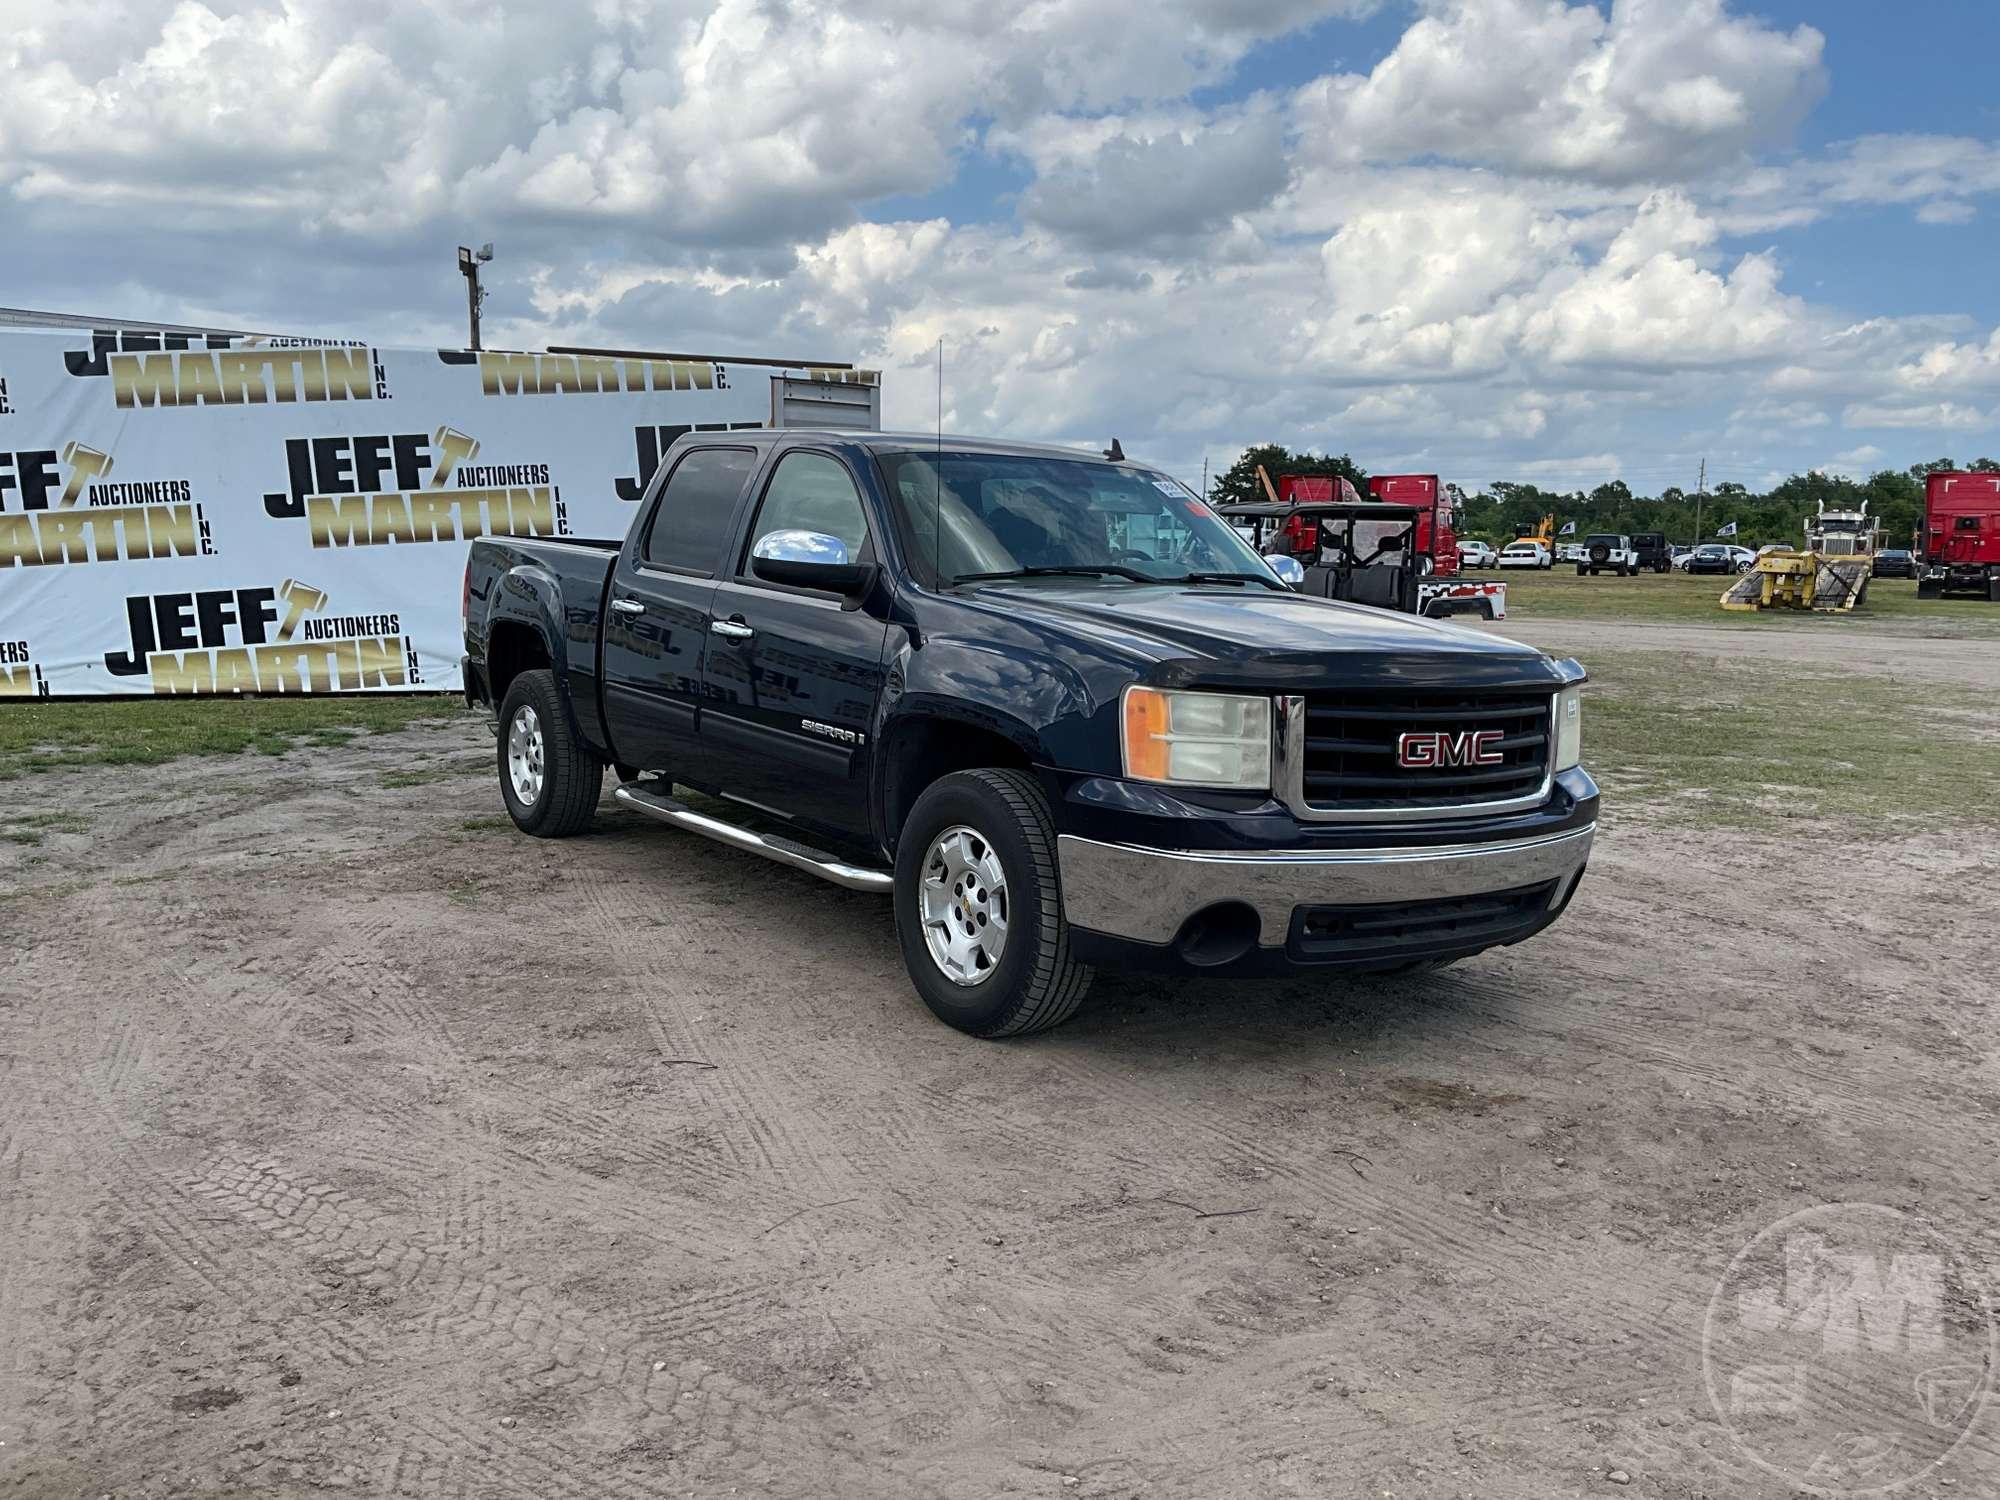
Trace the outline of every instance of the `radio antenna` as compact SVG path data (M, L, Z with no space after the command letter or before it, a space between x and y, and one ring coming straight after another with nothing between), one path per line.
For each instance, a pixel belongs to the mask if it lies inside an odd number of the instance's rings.
M934 546L933 567L935 586L941 591L945 585L941 570L941 537L942 525L941 502L942 467L942 407L944 356L944 339L942 334L938 341L936 361L936 443L933 472L934 505L933 510L933 542Z

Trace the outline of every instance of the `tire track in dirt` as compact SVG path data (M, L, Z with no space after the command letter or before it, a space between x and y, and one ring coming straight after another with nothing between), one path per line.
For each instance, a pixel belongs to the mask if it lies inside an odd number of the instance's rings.
M408 1338L423 1339L433 1362L470 1360L517 1392L552 1391L602 1413L639 1439L669 1430L686 1438L682 1453L700 1463L727 1464L750 1445L763 1452L799 1414L797 1402L775 1402L699 1358L643 1344L626 1320L569 1307L502 1262L478 1261L459 1249L405 1237L388 1215L378 1213L331 1185L304 1179L269 1161L225 1152L187 1190L297 1252L378 1290L396 1304L407 1300L425 1305L395 1318L402 1362L409 1362Z
M800 1232L814 1237L823 1218L859 1225L884 1221L918 1234L974 1238L992 1226L964 1200L962 1163L940 1147L941 1135L952 1145L973 1136L990 1143L1011 1139L1033 1163L1034 1181L1044 1181L1053 1157L1079 1170L1096 1158L1046 1127L1029 1126L996 1107L962 1108L964 1101L929 1087L906 1066L897 1072L874 1061L863 1044L835 1026L825 1070L841 1081L840 1112L831 1115L822 1107L823 1083L795 1067L790 1050L769 1046L747 1050L704 1037L702 1057L730 1059L729 1070L755 1069L742 1094L744 1106L806 1120L817 1157L831 1160L839 1176L827 1178L829 1193L862 1198L864 1208L842 1215L843 1204L830 1205ZM935 1319L924 1324L942 1347L916 1354L892 1344L879 1350L868 1365L879 1389L901 1391L904 1403L936 1405L942 1385L979 1410L994 1405L983 1393L990 1384L982 1356L1002 1355L1028 1368L1060 1362L1079 1386L1101 1395L1117 1388L1117 1364L1137 1369L1123 1321L1110 1310L1064 1304L1067 1298L1015 1302L1011 1327L988 1316L966 1316L958 1303L933 1303ZM631 880L598 887L601 929L584 937L619 950L640 911ZM660 939L658 947L685 955L685 962L665 965L665 976L699 971L701 938ZM760 947L756 932L716 933L735 950ZM689 1009L670 979L668 995L678 1015L686 1019ZM771 1007L800 1004L798 998L766 990ZM871 1428L899 1420L888 1410ZM880 1191L889 1182L899 1186L892 1196Z
M731 934L716 931L714 912L725 900L711 889L688 893L678 912L683 920L670 927L658 924L659 903L674 890L656 866L649 882L634 882L629 869L600 870L587 856L569 871L569 891L584 903L574 916L565 916L629 984L650 982L652 988L639 997L665 1056L692 1056L717 1064L715 1081L723 1101L723 1136L737 1147L739 1156L787 1183L802 1197L822 1202L843 1196L842 1188L827 1175L819 1152L791 1126L776 1097L779 1087L766 1076L768 1053L742 1045L736 1028L723 1019L703 1027L696 1019L721 1005L715 988L705 996L691 991L705 980L735 976L712 975L711 957L719 957ZM634 838L628 857L645 858L653 841ZM600 858L614 847L607 839L589 852ZM676 840L670 847L683 853L691 840Z
M363 1118L395 1132L388 1142L424 1142L429 1149L417 1157L435 1174L463 1182L474 1195L500 1188L591 1222L607 1222L669 1250L680 1251L687 1233L726 1239L740 1229L744 1211L777 1220L806 1205L770 1185L705 1168L671 1145L639 1138L642 1149L633 1150L634 1133L628 1124L568 1108L510 1079L494 1089L522 1112L506 1122L512 1129L578 1138L618 1160L678 1179L691 1178L737 1199L718 1203L658 1189L654 1180L604 1181L499 1139L464 1110L411 1097L394 1081L305 1041L260 1024L253 1033L258 1062L328 1104L335 1118ZM132 967L186 1000L180 1014L198 1026L207 1021L205 997L180 970L163 968L144 951L131 954ZM442 1071L481 1091L494 1085L447 1042L441 1027L423 1038ZM304 978L270 971L255 973L252 994L301 994ZM215 1043L243 1048L244 1038L222 1028ZM340 1014L344 1002L336 990L323 995L331 1014ZM366 1167L380 1166L371 1148L356 1159ZM415 1004L398 1007L413 1018L423 1015ZM662 1239L662 1225L673 1225L678 1237Z
M395 1335L361 1338L311 1299L272 1302L265 1287L299 1283L291 1262L275 1262L259 1245L210 1230L217 1200L247 1220L262 1216L265 1228L296 1216L310 1221L320 1198L335 1191L321 1183L304 1192L278 1176L242 1177L233 1196L205 1175L180 1182L148 1162L118 1104L137 1076L145 1050L129 1017L111 1028L100 1059L79 1069L114 1136L112 1155L92 1164L118 1211L143 1228L179 1274L192 1278L221 1305L258 1306L266 1322L286 1328L287 1343L313 1356L351 1370L387 1365ZM359 1257L338 1263L344 1273L407 1290L433 1263L408 1249L392 1254L388 1235L370 1235L366 1224L345 1223ZM92 1434L120 1451L144 1447L144 1430L161 1415L142 1401L98 1406L92 1417ZM550 1341L530 1336L501 1341L500 1349L537 1351ZM572 1474L590 1473L592 1455L572 1450L563 1467ZM562 1318L544 1313L527 1321L546 1330L565 1328ZM213 1462L235 1446L229 1438L199 1456ZM233 1269L246 1263L260 1274L248 1279ZM340 1248L322 1233L316 1249ZM544 1482L527 1491L549 1492ZM585 1486L575 1494L600 1492Z
M1491 1279L1488 1285L1525 1300L1544 1283L1549 1258L1567 1253L1567 1243L1518 1222L1498 1225L1491 1217L1413 1184L1392 1185L1356 1177L1345 1164L1326 1165L1273 1149L1272 1143L1178 1105L1177 1101L1078 1063L1073 1055L1058 1055L1050 1061L1081 1087L1097 1088L1123 1106L1131 1118L1151 1126L1162 1139L1174 1140L1180 1148L1206 1147L1222 1162L1257 1167L1308 1196L1315 1208L1330 1206L1349 1223L1371 1223L1397 1236L1402 1242L1443 1267L1469 1269ZM1676 1325L1660 1321L1657 1312L1631 1288L1606 1288L1607 1300L1570 1312L1571 1326L1602 1334L1642 1327L1671 1340Z

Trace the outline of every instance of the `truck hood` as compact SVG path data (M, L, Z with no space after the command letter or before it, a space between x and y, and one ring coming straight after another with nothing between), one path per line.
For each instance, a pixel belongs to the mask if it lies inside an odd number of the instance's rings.
M1323 685L1330 671L1350 684L1398 685L1531 686L1561 681L1565 676L1545 654L1513 640L1402 613L1244 585L1196 586L1038 582L980 587L968 597L1020 624L1063 635L1135 662L1146 679L1161 684L1243 685L1266 689Z

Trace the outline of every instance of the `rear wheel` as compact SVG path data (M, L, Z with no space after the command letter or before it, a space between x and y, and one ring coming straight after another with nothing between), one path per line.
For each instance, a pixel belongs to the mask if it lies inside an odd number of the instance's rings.
M993 1038L1021 1035L1054 1027L1077 1011L1088 989L1093 971L1072 957L1061 902L1054 830L1046 798L1032 776L1017 770L984 769L950 774L924 790L899 836L894 888L897 934L908 972L923 1001L941 1021L974 1036Z
M510 817L521 830L537 837L566 837L585 831L592 822L601 787L604 764L593 755L574 732L553 673L545 668L519 673L510 685L501 708L497 757L503 797Z

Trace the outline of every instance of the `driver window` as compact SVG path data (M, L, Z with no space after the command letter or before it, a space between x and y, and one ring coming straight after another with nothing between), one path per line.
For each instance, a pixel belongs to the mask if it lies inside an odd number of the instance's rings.
M867 546L868 532L861 500L846 467L828 455L798 450L782 457L768 485L749 536L749 545L774 531L801 530L833 536L845 544L850 560L861 561Z

